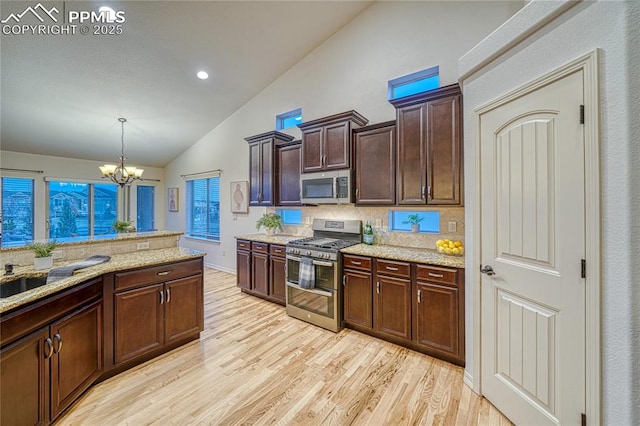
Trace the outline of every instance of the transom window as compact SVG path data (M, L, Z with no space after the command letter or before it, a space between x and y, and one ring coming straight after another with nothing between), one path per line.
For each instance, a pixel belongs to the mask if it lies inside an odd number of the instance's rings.
M415 94L424 92L435 89L440 87L439 76L439 65L431 68L427 69L391 80L388 83L388 98L389 100L401 98Z
M294 127L298 124L302 122L302 110L303 109L299 108L294 110L280 114L276 115L276 130L282 130L288 128Z
M404 231L411 232L411 226L413 222L417 222L420 233L440 233L440 212L436 211L407 211L389 210L389 231Z
M284 225L302 225L302 211L299 209L277 209L276 212L282 219Z

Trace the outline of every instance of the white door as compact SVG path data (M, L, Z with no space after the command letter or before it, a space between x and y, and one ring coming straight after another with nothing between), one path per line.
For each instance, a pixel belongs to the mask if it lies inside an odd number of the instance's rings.
M481 195L481 261L483 267L491 266L495 275L486 270L481 275L481 373L482 393L513 422L519 425L579 424L585 408L585 281L581 276L581 262L585 257L585 186L583 126L579 120L583 94L582 71L578 71L541 88L502 104L480 115Z

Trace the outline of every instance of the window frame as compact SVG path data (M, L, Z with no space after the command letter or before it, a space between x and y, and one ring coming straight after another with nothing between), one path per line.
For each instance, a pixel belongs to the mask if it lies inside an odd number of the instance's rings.
M7 234L4 212L5 205L3 196L4 194L5 186L4 179L15 179L31 181L31 221L30 219L31 227L30 233L31 235L31 241L36 241L36 225L35 221L36 217L36 183L34 178L30 177L8 176L2 176L0 179L0 218L2 218L3 232L5 236L0 244L0 248L24 247L29 243L23 239L22 244L14 244L6 245L6 232Z
M298 108L293 110L276 115L276 130L278 131L290 128L296 127L296 125L302 122L303 115L302 114L302 108ZM294 123L294 125L284 127L287 120L292 118L296 118L294 121L296 121L299 123ZM295 117L300 117L298 119Z
M206 242L220 244L222 235L220 215L221 191L222 181L219 173L195 176L192 178L185 179L185 238ZM209 197L210 191L209 182L212 179L218 179L218 215L217 226L218 230L217 239L215 234L209 234L207 230L205 233L195 233L191 224L194 208L191 204L191 198L193 189L189 187L196 181L206 181L206 186L205 193L207 197L206 204L206 222L205 226L208 231L210 226L209 209L210 202Z
M419 71L393 79L388 81L388 100L393 100L411 96L418 93L422 93L439 88L440 87L439 74L439 65ZM394 95L397 88L413 83L430 79L434 77L438 77L438 83L436 87L425 90L423 90L401 96L396 96Z

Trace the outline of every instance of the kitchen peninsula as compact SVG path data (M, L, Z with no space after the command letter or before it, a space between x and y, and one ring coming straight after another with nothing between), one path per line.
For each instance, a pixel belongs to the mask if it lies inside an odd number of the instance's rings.
M74 275L0 300L0 370L2 374L2 389L13 389L2 393L2 419L12 423L50 424L93 384L198 338L203 328L203 252L176 246L180 232L154 232L124 235L112 238L60 244L57 255L60 259L53 266L63 266L91 255L100 254L111 256L108 262L80 270ZM37 271L25 259L29 254L22 248L2 250L2 263L13 262L18 263L14 274L0 278L0 286L17 279L46 275L47 271Z

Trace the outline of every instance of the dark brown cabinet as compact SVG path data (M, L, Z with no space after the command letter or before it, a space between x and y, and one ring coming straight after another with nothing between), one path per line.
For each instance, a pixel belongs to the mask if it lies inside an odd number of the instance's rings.
M256 206L271 206L275 205L275 201L278 197L277 190L275 183L275 154L276 144L282 142L286 143L291 141L294 137L275 131L265 133L245 138L249 144L250 174L249 205Z
M171 346L173 343L197 337L204 326L202 260L181 262L115 274L115 286L113 311L114 319L114 365L119 365Z
M9 331L3 338L3 344L14 336L14 327L21 327L29 334L0 349L0 372L2 388L0 395L0 418L3 424L22 425L47 424L54 420L103 373L103 315L101 293L102 280L94 280L76 289L50 298L48 302L38 303L3 317L3 331ZM49 324L30 332L31 328L50 320Z
M303 123L298 125L302 132L302 172L307 173L328 170L346 169L351 167L351 134L352 130L366 124L368 120L354 110Z
M374 294L374 325L376 331L399 339L411 340L411 291L410 264L402 262L397 262L377 259L376 264L376 290Z
M244 240L237 240L237 286L244 292L280 304L285 305L286 278L285 273L285 259L286 251L285 246L276 244Z
M434 90L390 101L396 109L397 123L396 199L397 204L416 205L462 205L462 151L461 94L459 85L455 84Z
M300 185L301 165L301 141L295 141L288 143L278 143L276 146L276 182L278 196L276 200L276 205L281 206L290 206L301 205L301 189Z
M375 125L363 127L353 131L353 139L355 163L355 202L359 205L393 205L396 201L395 191L396 187L396 141L395 122L387 122Z
M345 323L353 325L353 324L372 329L373 327L373 311L372 288L372 274L369 272L354 270L344 270L343 294L344 296L343 309L344 310L343 317Z

